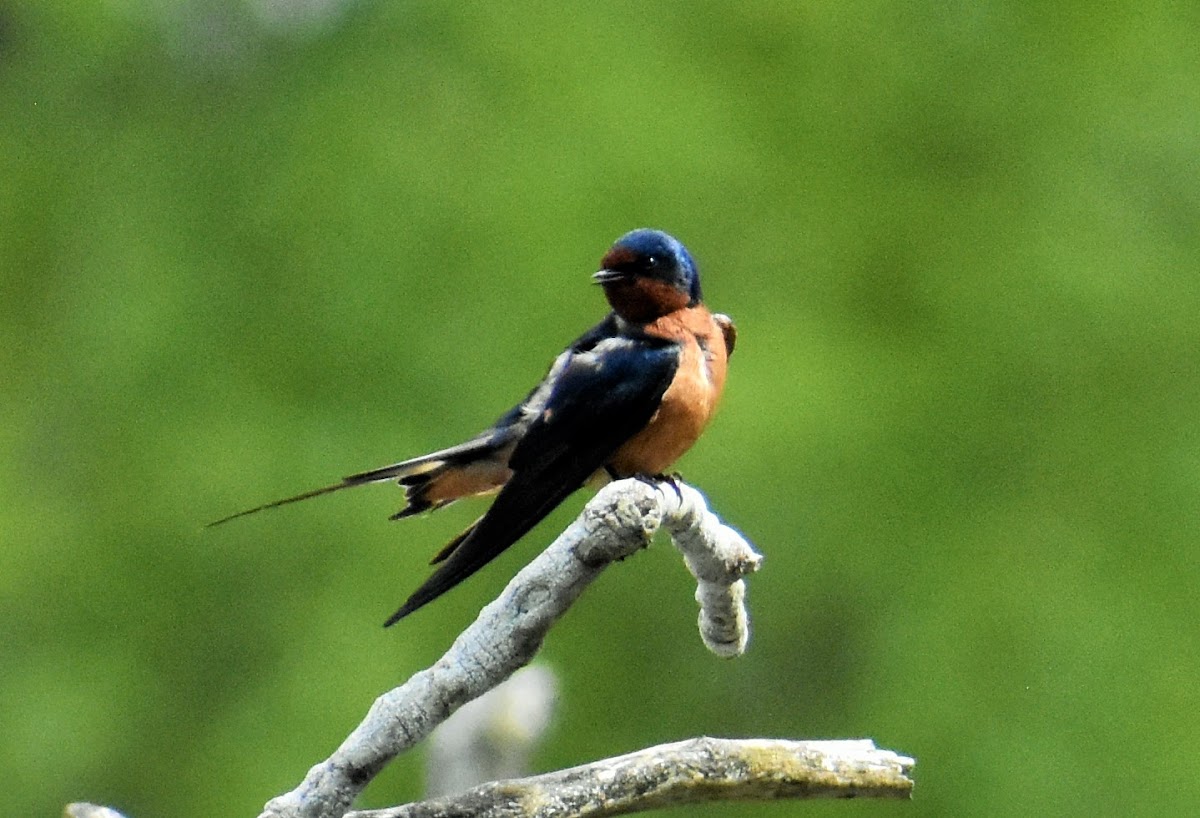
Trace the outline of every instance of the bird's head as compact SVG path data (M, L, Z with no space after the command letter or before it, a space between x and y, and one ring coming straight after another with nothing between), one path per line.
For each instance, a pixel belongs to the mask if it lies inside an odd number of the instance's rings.
M601 261L601 268L592 278L603 286L609 303L621 318L637 323L644 323L683 308L698 305L702 299L698 271L686 248L676 239L661 231L644 228L627 233L617 240Z

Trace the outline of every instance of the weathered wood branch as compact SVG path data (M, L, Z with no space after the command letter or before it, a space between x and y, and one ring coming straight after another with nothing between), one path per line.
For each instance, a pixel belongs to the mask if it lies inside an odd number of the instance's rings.
M914 784L908 773L914 760L875 747L871 740L799 741L757 739L735 740L706 737L653 747L633 753L543 775L485 784L463 793L392 808L348 813L347 818L559 818L597 818L714 801L760 801L784 799L872 797L907 798Z
M651 483L641 480L623 480L604 487L564 533L511 581L499 598L487 606L437 663L377 699L362 722L327 760L313 767L298 788L269 802L259 818L341 818L365 786L393 757L416 744L462 705L494 687L534 657L550 627L605 567L642 549L660 526L669 531L699 583L697 598L701 604L700 625L704 642L721 656L742 653L749 638L742 577L758 569L761 559L742 537L709 513L701 493L681 483Z
M737 740L702 738L660 746L550 774L484 784L468 791L395 808L348 813L355 798L390 760L419 741L461 706L490 690L532 659L550 627L607 565L637 552L660 527L668 531L697 581L700 634L711 651L721 656L736 656L745 650L749 636L742 578L758 569L761 559L742 537L710 514L700 493L686 485L627 480L603 488L570 527L548 549L522 570L434 665L376 700L363 721L328 759L313 767L298 788L267 803L261 818L405 818L585 816L595 818L713 800L765 800L820 797L907 797L914 783L908 776L913 760L876 747L870 740L832 741ZM67 815L112 818L119 814L83 804L69 805Z
M487 783L464 792L396 807L347 813L346 818L600 818L715 801L758 801L822 798L908 798L915 784L909 775L914 760L877 747L869 740L797 741L758 739L732 740L705 737L663 745L543 775ZM103 811L68 811L69 818L122 818L114 811L91 807Z

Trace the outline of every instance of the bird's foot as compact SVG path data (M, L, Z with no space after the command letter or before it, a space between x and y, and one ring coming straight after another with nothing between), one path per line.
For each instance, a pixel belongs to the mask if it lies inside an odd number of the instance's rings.
M674 472L667 474L663 473L655 474L643 474L635 475L635 479L642 481L656 488L665 483L673 489L681 502L683 498L680 485L682 481L682 475L678 472Z

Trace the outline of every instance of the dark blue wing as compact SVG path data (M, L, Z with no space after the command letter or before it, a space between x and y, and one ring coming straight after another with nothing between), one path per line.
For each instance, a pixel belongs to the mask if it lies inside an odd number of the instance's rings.
M513 452L508 465L514 472L486 514L438 556L446 560L388 621L389 625L429 602L467 578L524 535L598 470L621 445L645 427L654 415L677 370L681 352L678 344L653 338L609 337L575 345L556 374L544 404Z

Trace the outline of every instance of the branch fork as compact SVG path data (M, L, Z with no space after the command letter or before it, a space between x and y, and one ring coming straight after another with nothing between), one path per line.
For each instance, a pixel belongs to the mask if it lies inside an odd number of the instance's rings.
M633 479L608 484L589 502L581 516L541 554L519 572L496 600L488 605L434 665L412 676L406 683L378 697L362 722L330 757L312 768L297 788L270 801L259 818L327 818L343 816L366 785L395 756L419 742L459 707L493 688L533 658L551 627L608 564L624 559L646 546L659 527L666 527L685 556L685 562L697 577L702 639L720 656L741 654L748 640L743 577L757 569L762 559L741 536L709 513L701 493L681 483L654 483Z

